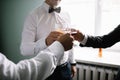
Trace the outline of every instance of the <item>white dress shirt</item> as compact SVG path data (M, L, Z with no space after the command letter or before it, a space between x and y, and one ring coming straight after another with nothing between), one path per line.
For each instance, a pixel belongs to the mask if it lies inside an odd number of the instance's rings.
M41 6L33 10L28 16L25 22L24 27L22 34L22 36L21 49L20 47L22 55L26 56L38 54L37 53L40 51L46 48L47 48L47 46L45 42L46 37L48 36L51 31L55 30L56 27L62 28L63 27L68 27L68 26L70 23L70 19L69 14L64 11L62 9L60 13L55 12L51 13L48 13L49 7L49 5L44 2ZM62 59L60 60L59 65L64 63L68 61L72 62L70 63L75 63L75 62L72 50L66 52L65 53ZM67 53L69 52L70 54Z
M63 56L64 50L63 46L57 41L55 42L50 46L44 50L40 52L39 52L37 56L33 58L20 61L18 64L13 63L13 62L8 59L2 54L0 52L0 80L45 80L45 78L46 78L50 75L51 75L54 70L56 67L58 62L61 58Z

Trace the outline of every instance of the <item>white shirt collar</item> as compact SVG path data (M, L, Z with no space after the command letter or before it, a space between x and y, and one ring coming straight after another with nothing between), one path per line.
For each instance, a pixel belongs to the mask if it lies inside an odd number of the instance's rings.
M46 11L48 11L50 6L45 2L43 3L43 7L44 7ZM58 5L56 6L55 7L55 8L60 6Z

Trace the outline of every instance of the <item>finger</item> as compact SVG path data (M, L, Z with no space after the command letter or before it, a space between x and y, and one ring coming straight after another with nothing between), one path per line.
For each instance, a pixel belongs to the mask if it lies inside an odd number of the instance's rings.
M62 33L57 31L53 31L50 33L55 34L64 34Z
M73 40L74 40L74 36L70 35L70 36L72 39Z
M58 34L60 33L55 34L55 33L50 36L52 37L57 37L62 35L64 34Z
M74 76L73 72L71 75L72 79Z
M71 27L71 31L78 31L76 29L72 28Z
M76 73L74 72L72 72L71 77L73 78L74 77Z
M50 39L54 41L58 39L58 37L52 37L52 38Z
M70 33L66 33L65 35L70 36Z

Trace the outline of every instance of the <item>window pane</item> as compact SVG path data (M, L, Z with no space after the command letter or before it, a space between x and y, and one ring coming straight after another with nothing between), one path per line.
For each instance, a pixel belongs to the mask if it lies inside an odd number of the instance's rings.
M120 25L120 0L63 0L62 5L64 8L64 9L68 11L70 15L72 24L77 26L74 26L81 31L86 34L93 35L103 35L108 33L114 29L119 23ZM107 49L113 50L120 51L120 43L117 43L117 44L110 48Z
M72 24L77 26L74 26L78 29L79 29L85 33L90 34L94 34L94 29L95 19L95 15L94 17L95 13L95 0L63 0L62 4L63 3L62 7L63 5L64 7L64 9L68 11L70 15Z
M106 34L110 32L111 31L120 24L120 0L101 0L101 9L102 13L101 24L101 34ZM120 43L118 43L112 47L110 48L113 50L119 50L120 52Z
M102 9L101 7L102 11L102 20L101 25L102 23L101 27L102 25L102 34L108 33L108 32L112 30L116 27L117 27L118 24L120 24L120 0L101 0L102 5L101 3L101 5Z

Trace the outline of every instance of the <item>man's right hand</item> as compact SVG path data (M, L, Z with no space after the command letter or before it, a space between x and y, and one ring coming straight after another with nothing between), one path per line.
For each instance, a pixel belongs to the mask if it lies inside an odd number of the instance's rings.
M73 45L73 38L69 35L71 34L66 33L68 34L65 34L59 37L57 40L58 41L63 45L65 51L72 49Z
M75 32L77 33L71 34L73 36L74 40L76 40L80 42L84 39L84 37L83 33L78 30L72 29L74 33Z
M48 46L52 44L52 43L58 39L58 36L59 38L62 34L63 36L63 33L56 31L52 31L48 36L46 39L46 45Z

